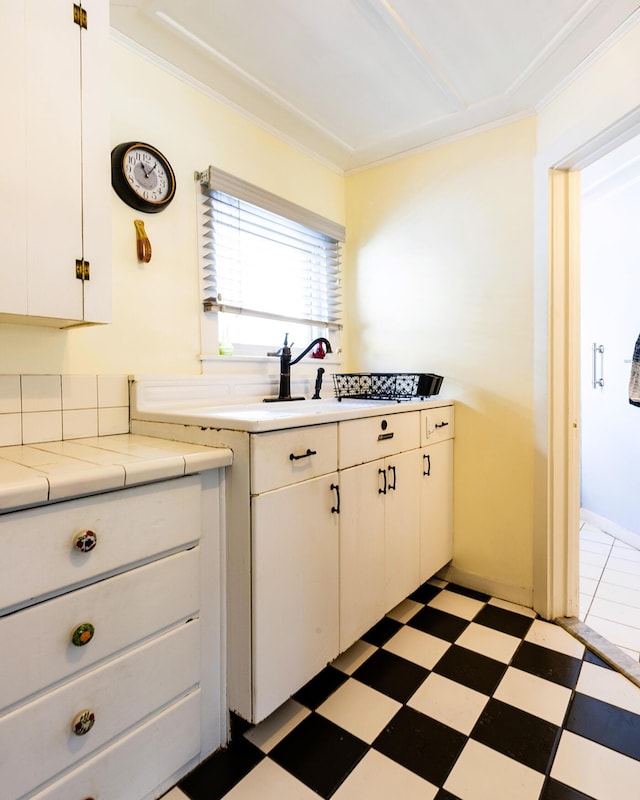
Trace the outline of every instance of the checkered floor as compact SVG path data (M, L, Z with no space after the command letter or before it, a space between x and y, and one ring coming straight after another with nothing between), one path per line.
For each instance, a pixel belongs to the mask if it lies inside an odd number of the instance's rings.
M535 612L436 580L421 587L265 721L235 738L230 747L212 756L168 794L164 800L312 800L319 797L346 800L616 800L640 796L640 689L601 661L561 627L535 618Z

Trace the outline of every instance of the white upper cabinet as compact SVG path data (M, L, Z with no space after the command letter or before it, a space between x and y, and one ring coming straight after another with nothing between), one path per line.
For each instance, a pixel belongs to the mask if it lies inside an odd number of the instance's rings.
M79 324L110 322L111 314L110 206L108 4L99 0L86 0L83 7L64 0L28 0L22 3L5 3L0 10L0 89L3 100L3 134L5 149L0 176L0 224L3 232L0 254L0 321L66 327Z

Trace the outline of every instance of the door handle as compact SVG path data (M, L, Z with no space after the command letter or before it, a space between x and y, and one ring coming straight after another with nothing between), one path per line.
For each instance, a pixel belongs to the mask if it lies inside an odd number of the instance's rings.
M336 505L331 507L331 513L340 514L340 498L339 485L331 483L330 490L335 490L336 494Z
M592 348L592 385L594 389L604 386L603 368L604 356L604 346L593 343ZM597 368L598 354L600 357L600 378L597 377Z
M378 473L378 474L383 476L383 488L378 488L378 493L381 494L385 494L386 496L387 490L387 483L386 470L379 468Z
M430 454L423 454L423 476L430 476L431 465L430 458ZM427 467L426 472L424 468L424 463L426 460Z
M396 467L392 465L391 464L388 468L389 471L392 471L393 475L393 482L389 484L389 490L396 490Z

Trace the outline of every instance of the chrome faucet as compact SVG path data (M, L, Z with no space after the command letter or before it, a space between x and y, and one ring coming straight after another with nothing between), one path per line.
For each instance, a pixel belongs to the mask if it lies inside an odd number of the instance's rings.
M288 342L288 333L286 333L283 345L278 351L266 354L269 356L276 356L280 358L280 375L279 394L277 398L266 398L264 402L299 400L305 399L302 397L291 397L290 388L290 367L296 364L316 346L323 344L326 349L326 353L332 353L331 343L325 337L319 337L313 340L296 358L292 360L291 355L291 347Z

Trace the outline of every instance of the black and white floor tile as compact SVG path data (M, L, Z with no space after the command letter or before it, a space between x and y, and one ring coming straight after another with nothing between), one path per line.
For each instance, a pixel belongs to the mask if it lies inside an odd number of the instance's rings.
M320 797L342 800L612 800L640 797L640 688L609 667L561 627L541 620L530 610L435 580L422 587L393 611L265 721L235 737L231 745L208 759L164 797L168 800L310 800Z

